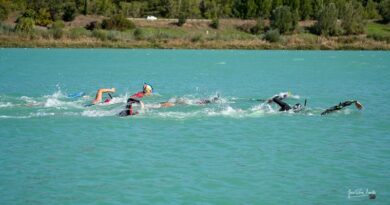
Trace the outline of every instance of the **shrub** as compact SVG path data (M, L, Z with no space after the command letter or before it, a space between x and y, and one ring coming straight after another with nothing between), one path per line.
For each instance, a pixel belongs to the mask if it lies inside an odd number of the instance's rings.
M34 10L30 9L26 10L22 15L22 17L31 18L31 19L35 19L37 14L36 13Z
M329 3L325 8L321 10L318 17L317 22L314 26L314 33L327 36L328 35L337 35L337 30L338 32L337 25L337 12L338 14L336 7L334 3Z
M191 42L195 42L193 43L198 42L202 40L202 35L198 34L196 35L191 38Z
M219 19L217 18L213 18L211 22L210 27L215 28L213 29L218 29L219 27Z
M100 29L101 28L101 24L100 26L99 22L95 21L93 21L91 22L84 27L88 30L92 30L91 31L96 29Z
M103 29L112 30L117 30L122 31L135 28L135 27L134 23L126 18L122 15L119 14L114 16L109 19L104 19L101 26L102 26Z
M178 20L177 25L179 26L183 26L186 22L186 16L184 14L180 14Z
M388 36L377 34L371 34L366 37L371 38L377 41L387 41L385 42L390 43L390 36Z
M45 26L46 26L52 23L51 16L50 14L46 9L42 8L40 8L35 18L35 21L36 25Z
M26 33L30 34L33 31L34 27L34 20L32 18L22 17L17 20L17 23L15 27L15 31L18 32Z
M59 39L63 37L64 32L63 29L65 25L63 21L56 21L52 24L52 28L51 26L50 30L52 34L55 39Z
M108 40L107 39L107 35L105 31L101 30L95 30L92 32L92 36L102 41Z
M65 6L63 10L64 10L64 15L63 13L62 19L65 21L73 21L75 19L76 13L76 9L74 5L70 4L69 4Z
M88 36L90 35L90 31L86 30L88 29L82 28L74 28L70 30L69 33L69 37L72 39L77 39L84 36Z
M144 35L142 30L138 28L135 29L133 34L136 40L141 40L143 38L143 34Z
M379 11L380 9L380 14L382 17L384 23L389 23L390 21L390 0L383 0L380 4L379 9L380 7Z
M356 1L351 1L353 2L348 2L345 6L345 10L341 18L342 18L342 27L347 35L364 33L364 26L365 28L363 16L364 12L363 7L360 3Z
M251 33L251 31L253 27L254 26L250 23L245 23L241 25L236 28L242 31L247 33Z
M118 31L109 31L107 37L108 40L113 41L118 41L120 39L120 35Z
M262 18L259 18L258 20L257 18L256 25L251 28L250 30L252 34L260 34L264 32L264 28L265 28L264 22Z
M9 7L4 3L0 3L0 21L6 20L8 18L9 12Z
M12 27L8 25L2 24L0 21L0 33L2 34L6 34L8 35L14 31L13 27Z
M271 27L274 29L278 29L280 33L285 33L290 31L294 29L293 23L294 19L289 7L287 6L280 6L273 11L271 18Z
M264 37L264 39L270 42L279 42L281 38L280 39L280 34L278 30L276 29L272 30L267 31Z

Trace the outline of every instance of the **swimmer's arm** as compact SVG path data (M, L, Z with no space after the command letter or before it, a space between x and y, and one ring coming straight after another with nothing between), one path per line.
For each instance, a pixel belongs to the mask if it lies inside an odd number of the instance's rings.
M145 107L143 102L141 101L139 101L139 103L141 107L142 111L144 108Z

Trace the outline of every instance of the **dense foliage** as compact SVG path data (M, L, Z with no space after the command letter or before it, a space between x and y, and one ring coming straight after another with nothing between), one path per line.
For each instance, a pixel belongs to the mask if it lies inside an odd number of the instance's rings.
M296 12L300 20L309 19L316 19L324 7L330 3L334 3L338 12L345 10L345 5L350 2L355 2L363 7L362 14L367 18L377 18L379 13L384 19L388 20L390 7L389 6L390 0L11 0L0 0L0 18L4 13L4 8L23 11L27 9L33 9L37 14L41 8L50 13L53 22L59 18L63 17L65 21L72 19L75 13L82 14L93 14L109 16L109 15L122 14L128 17L145 17L149 15L166 18L178 18L183 11L186 15L185 18L208 18L208 19L229 17L247 19L260 17L267 19L271 16L273 11L280 6L289 6L291 13Z
M117 30L122 31L135 28L135 27L134 23L123 16L124 15L118 14L108 19L104 19L102 22L101 26L103 29L112 30Z
M338 34L338 30L337 21L338 12L334 3L330 3L330 4L326 6L320 11L319 15L318 20L315 26L314 25L315 33L328 36L329 35L336 35Z
M321 35L347 35L364 33L365 20L370 19L381 20L385 23L390 22L390 0L0 0L0 21L6 20L10 13L19 14L17 30L26 31L33 29L34 25L49 27L57 37L61 36L62 28L52 27L53 22L66 21L72 21L79 15L105 15L103 22L91 22L84 28L95 31L94 35L101 36L105 33L98 29L102 28L108 30L117 30L121 31L135 28L134 24L127 17L143 18L152 15L158 18L177 18L177 26L183 26L188 19L199 18L210 19L210 27L218 29L220 25L219 19L224 18L259 19L256 24L243 24L237 29L253 34L261 34L270 29L267 36L278 36L275 34L298 33L297 25L299 20L317 20L312 32ZM269 26L264 23L263 19L270 20ZM141 38L143 34L137 34L137 38Z

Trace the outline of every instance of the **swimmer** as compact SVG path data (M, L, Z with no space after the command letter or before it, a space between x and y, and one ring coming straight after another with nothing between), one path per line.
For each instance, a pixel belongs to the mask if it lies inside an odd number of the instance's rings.
M140 113L138 112L134 112L133 110L133 106L132 108L133 103L137 103L141 105L141 109L145 108L144 107L144 105L142 101L136 99L130 98L129 98L127 102L126 109L120 112L118 115L122 117L136 115Z
M306 99L305 102L304 106L303 106L299 103L296 104L292 107L286 103L281 100L283 99L278 96L276 96L272 98L272 101L279 105L280 107L279 111L288 111L292 109L294 112L298 112L302 111L305 107L306 105Z
M283 100L287 98L292 96L291 92L282 92L278 94L277 94L270 98L266 99L257 99L257 101L265 102L269 104L272 104L273 102L273 98L277 97L281 100Z
M363 108L362 104L356 100L348 100L350 101L340 102L339 104L334 106L327 109L323 112L322 111L321 115L325 115L342 109L345 107L349 106L353 104L355 104L356 108L360 110Z
M209 99L202 99L195 101L195 104L202 105L211 104L209 103L214 103L219 100L220 95L216 95L218 96L212 98L211 100ZM187 104L183 101L182 100L178 101L176 103L172 102L164 102L160 103L160 106L165 108L170 107L172 107L176 105L177 104Z
M92 103L92 104L96 104L101 102L102 100L103 94L107 92L110 97L110 99L107 98L104 102L107 103L112 99L112 95L111 97L110 93L114 93L116 91L115 88L108 89L106 88L102 88L97 91L96 96Z
M132 98L132 99L139 98L143 98L144 96L148 96L152 94L153 90L153 87L150 85L146 83L144 83L143 88L143 90L132 95L132 97L131 95L129 99Z

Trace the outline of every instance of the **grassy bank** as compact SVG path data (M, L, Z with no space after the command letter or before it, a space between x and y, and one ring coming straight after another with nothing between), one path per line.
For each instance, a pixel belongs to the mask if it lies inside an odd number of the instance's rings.
M30 34L14 32L14 26L12 19L0 25L0 47L46 47L57 48L61 47L72 48L153 48L176 49L300 49L315 50L322 49L327 50L331 49L336 50L390 50L390 26L380 24L373 22L367 24L367 35L344 36L328 37L314 35L309 32L309 28L314 24L310 21L300 22L298 27L294 33L287 35L282 35L277 42L270 42L265 39L265 33L253 34L248 32L244 29L252 26L257 23L252 20L246 20L226 19L220 20L218 29L214 29L210 27L210 21L204 20L190 20L181 27L177 27L174 20L167 20L147 21L143 19L132 19L137 28L125 31L103 30L100 29L91 31L84 28L92 19L103 19L99 17L80 16L72 22L66 24L64 28L60 30L48 29L44 27L36 27Z

